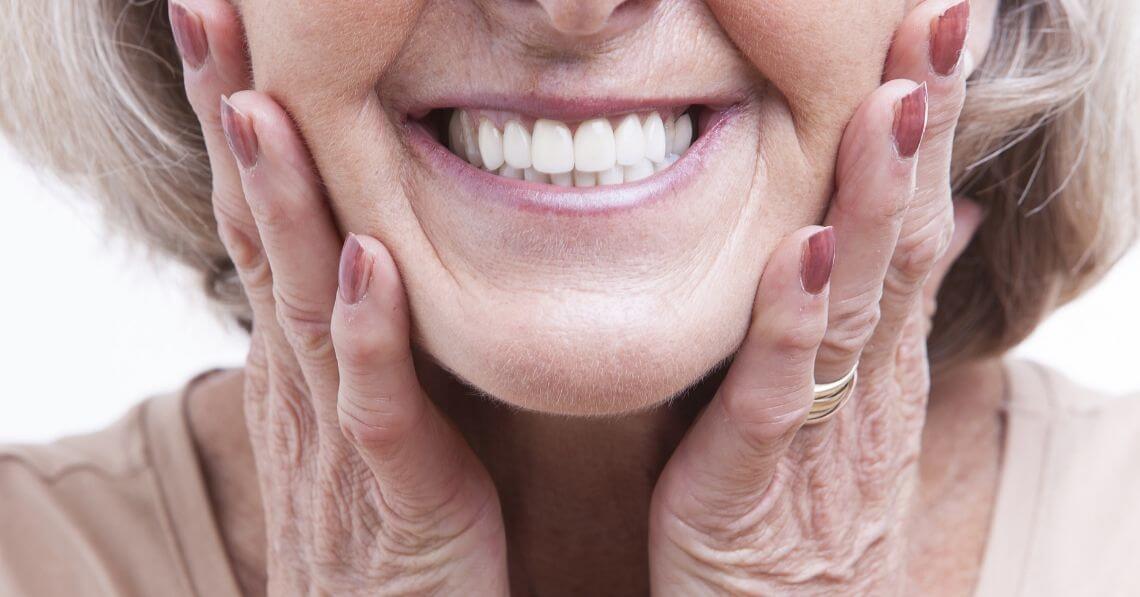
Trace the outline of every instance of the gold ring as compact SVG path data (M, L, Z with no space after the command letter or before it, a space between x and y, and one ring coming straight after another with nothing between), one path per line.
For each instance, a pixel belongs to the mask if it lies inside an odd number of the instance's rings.
M834 416L854 392L858 377L857 373L858 362L846 375L837 381L825 384L816 384L814 390L814 397L811 408L803 425L808 425L821 423Z

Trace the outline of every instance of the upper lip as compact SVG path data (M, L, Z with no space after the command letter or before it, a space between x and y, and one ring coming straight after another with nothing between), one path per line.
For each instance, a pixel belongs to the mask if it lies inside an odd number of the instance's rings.
M509 112L530 116L573 122L601 116L608 116L647 111L669 107L699 105L720 111L745 100L744 94L728 94L685 96L632 98L626 97L586 96L576 97L523 94L495 94L444 96L414 103L402 111L413 120L423 118L433 110L446 109L479 109Z

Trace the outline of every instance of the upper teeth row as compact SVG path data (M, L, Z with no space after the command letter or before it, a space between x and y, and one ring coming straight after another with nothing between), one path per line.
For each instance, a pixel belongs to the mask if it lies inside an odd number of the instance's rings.
M449 138L452 151L473 165L513 178L580 186L631 182L645 178L672 163L689 148L693 137L693 124L689 114L665 120L655 111L643 119L636 114L629 114L612 122L607 118L596 118L581 123L574 132L563 122L546 119L536 119L532 132L519 120L509 120L501 131L490 118L481 117L476 125L473 117L467 110L455 110L450 121Z

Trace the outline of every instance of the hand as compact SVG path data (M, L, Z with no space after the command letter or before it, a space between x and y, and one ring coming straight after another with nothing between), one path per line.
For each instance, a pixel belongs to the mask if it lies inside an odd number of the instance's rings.
M924 308L951 263L963 251L981 219L979 207L965 199L952 204L949 174L953 135L964 99L965 68L955 62L964 40L969 6L941 0L922 3L907 16L897 35L885 73L886 82L864 102L848 126L837 160L837 190L826 219L831 230L812 227L798 231L777 248L763 274L748 335L715 398L694 424L667 465L654 491L650 525L650 567L653 594L896 594L905 589L906 521L917 478L917 465L929 387L925 342L932 310ZM812 401L814 383L837 380L859 363L857 391L832 419L802 428Z
M286 112L266 95L248 90L240 25L234 9L227 0L181 0L171 4L171 17L182 54L187 93L201 122L213 174L213 201L219 232L234 262L254 312L252 343L245 371L245 405L266 516L268 544L268 586L270 594L506 594L507 588L506 543L498 496L488 474L456 430L446 422L418 384L410 351L408 307L395 262L377 239L351 234L340 251L340 236L310 160Z

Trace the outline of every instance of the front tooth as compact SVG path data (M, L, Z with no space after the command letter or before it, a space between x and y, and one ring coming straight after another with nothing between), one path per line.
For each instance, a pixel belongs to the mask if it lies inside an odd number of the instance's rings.
M475 135L475 129L471 122L471 116L464 110L460 110L460 122L461 134L464 150L464 156L469 163L477 167L482 167L483 164L479 148L478 141Z
M648 159L644 159L636 164L624 167L624 182L634 182L650 177L654 172L654 164Z
M615 132L616 161L618 165L626 166L634 164L645 157L645 136L640 119L637 115L631 114L622 119Z
M643 133L645 137L645 157L654 162L660 162L664 160L666 153L666 137L664 124L659 114L654 111L646 120L643 126Z
M478 131L478 141L480 154L485 168L489 170L496 170L504 163L503 154L503 143L502 134L496 126L488 119L485 118L481 120Z
M676 120L674 135L670 152L679 156L683 154L687 151L691 144L693 136L693 128L690 114L684 114Z
M535 122L532 139L532 166L537 171L550 174L569 173L574 169L574 141L570 130L564 123L557 121L540 119Z
M505 164L499 169L498 174L501 176L512 179L521 180L524 178L524 172L522 169L514 168Z
M579 125L574 137L574 147L575 169L585 172L597 172L607 170L615 165L616 161L615 136L611 125L607 118L598 118L584 122Z
M659 172L669 167L679 159L679 156L675 154L668 154L663 162L654 164L655 172Z
M566 172L562 173L557 173L549 175L552 184L562 187L571 187L574 185L573 174L570 172Z
M453 153L466 160L466 150L463 144L464 136L462 130L462 125L461 110L454 110L451 117L449 125L449 145Z
M624 166L618 165L609 170L601 172L597 174L598 183L601 185L614 185L623 184L624 180ZM640 135L640 124L638 134Z
M582 172L575 169L574 176L574 186L579 187L593 187L598 185L598 174L591 172Z
M524 175L524 180L530 182L534 182L548 184L550 181L550 176L544 173L539 172L533 168L526 168L523 173Z
M532 161L531 134L519 121L509 121L505 127L503 140L504 156L506 162L513 168L524 169L531 167Z

